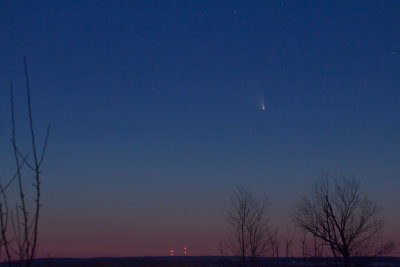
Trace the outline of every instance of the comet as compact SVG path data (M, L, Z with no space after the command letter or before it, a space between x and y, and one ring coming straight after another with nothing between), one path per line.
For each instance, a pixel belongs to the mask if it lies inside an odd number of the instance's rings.
M266 105L265 107L264 99L262 99L260 105L261 110L264 111L266 110Z

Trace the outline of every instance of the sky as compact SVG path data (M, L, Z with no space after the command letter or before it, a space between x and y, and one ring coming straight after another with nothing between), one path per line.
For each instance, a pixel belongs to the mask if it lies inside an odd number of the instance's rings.
M395 241L400 242L399 190L400 186L400 1L144 1L0 1L0 178L2 183L13 173L10 121L9 86L12 81L16 92L17 127L21 148L29 153L25 102L23 56L27 55L34 113L39 143L43 140L47 123L51 123L52 127L43 173L39 255L55 257L136 256L164 256L173 248L178 256L185 245L192 255L219 255L219 241L227 237L226 211L229 207L229 197L236 185L247 184L256 195L272 200L271 217L276 226L289 225L294 203L310 190L313 183L324 169L333 176L354 175L361 181L363 191L381 207L386 223L385 230Z

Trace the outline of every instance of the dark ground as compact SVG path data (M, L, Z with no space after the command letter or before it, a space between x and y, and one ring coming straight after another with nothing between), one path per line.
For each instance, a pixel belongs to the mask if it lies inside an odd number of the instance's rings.
M80 266L85 267L115 267L119 266L150 267L154 267L158 266L165 267L197 267L238 266L234 257L221 257L217 256L199 257L194 256L184 257L172 256L174 257L146 257L124 258L91 258L87 259L65 258L59 258L39 259L35 260L34 267L76 267ZM301 258L294 258L288 259L282 258L278 259L272 258L264 258L255 266L333 266L333 260L328 258L321 259ZM400 258L388 257L382 257L371 260L373 259L359 258L359 262L356 266L400 266ZM0 263L0 266L9 266L4 263Z

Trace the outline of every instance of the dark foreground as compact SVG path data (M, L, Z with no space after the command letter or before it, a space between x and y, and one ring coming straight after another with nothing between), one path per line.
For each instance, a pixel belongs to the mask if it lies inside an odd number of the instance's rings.
M66 258L59 258L39 259L35 260L34 267L76 267L80 266L85 267L118 267L116 266L154 267L158 266L165 267L202 267L233 266L240 266L236 258L230 257L211 256L195 257L197 256L183 257L174 256L172 257L149 257L115 258L90 258L86 259ZM283 258L264 258L259 260L259 262L254 266L334 266L333 259L327 258L320 259L302 258L293 258L289 259ZM390 257L382 257L373 259L359 258L358 263L354 266L400 266L400 258ZM9 266L4 263L0 263L0 267Z

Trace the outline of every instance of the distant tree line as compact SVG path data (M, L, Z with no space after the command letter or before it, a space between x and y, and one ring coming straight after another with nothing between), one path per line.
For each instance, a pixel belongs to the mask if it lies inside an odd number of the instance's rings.
M360 182L353 176L334 178L329 177L328 173L324 172L314 184L312 190L294 205L291 220L298 232L296 236L299 242L302 257L315 266L366 266L369 260L386 255L392 251L395 246L394 242L384 237L383 232L384 220L380 215L378 206L373 202L361 191ZM235 257L233 265L242 267L251 266L265 266L264 257L271 257L268 262L274 266L285 266L294 265L296 259L293 255L293 247L295 239L295 233L288 228L283 232L278 228L272 229L271 221L270 202L256 197L246 184L235 188L231 196L230 202L231 206L227 213L227 220L229 227L229 238L220 244L221 255Z

